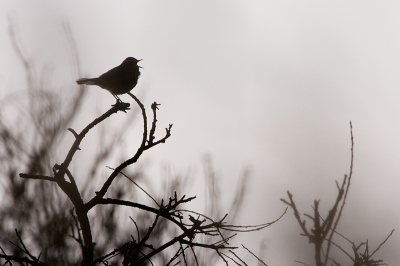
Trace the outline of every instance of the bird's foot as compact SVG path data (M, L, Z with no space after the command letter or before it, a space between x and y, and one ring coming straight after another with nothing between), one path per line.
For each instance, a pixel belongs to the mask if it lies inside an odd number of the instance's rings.
M120 100L120 99L117 99L117 102L113 105L111 105L121 111L125 112L126 114L126 110L130 110L130 103L125 103Z

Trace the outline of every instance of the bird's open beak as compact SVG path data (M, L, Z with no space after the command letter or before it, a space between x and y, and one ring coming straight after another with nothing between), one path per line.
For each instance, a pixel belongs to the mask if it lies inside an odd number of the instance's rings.
M144 59L139 59L141 60L137 60L137 63L143 60ZM139 68L143 68L144 67L138 66Z

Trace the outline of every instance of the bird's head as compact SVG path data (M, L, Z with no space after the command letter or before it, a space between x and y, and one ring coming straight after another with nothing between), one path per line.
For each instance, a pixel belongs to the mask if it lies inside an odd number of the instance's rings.
M125 59L122 63L124 65L129 65L136 66L138 62L142 61L142 59L138 60L136 58L132 57L129 57ZM137 66L141 68L143 67L139 66Z

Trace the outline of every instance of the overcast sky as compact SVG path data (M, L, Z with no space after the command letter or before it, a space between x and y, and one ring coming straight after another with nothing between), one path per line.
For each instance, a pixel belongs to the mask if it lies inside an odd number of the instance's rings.
M154 100L162 104L159 114L159 130L173 122L172 137L164 144L149 151L144 158L158 167L167 163L179 171L192 167L200 169L201 156L210 153L219 172L225 195L230 196L240 172L247 165L251 165L253 177L250 186L250 191L241 222L248 224L268 222L277 218L286 207L279 201L289 189L299 201L302 212L312 213L313 199L321 199L321 208L331 206L336 192L335 180L341 180L350 170L350 119L353 124L355 144L354 177L340 231L356 242L370 240L370 250L376 248L392 229L399 229L400 215L399 203L400 177L400 1L171 1L1 1L0 46L0 93L3 97L13 90L23 90L22 68L13 51L7 31L10 20L18 24L20 37L27 54L44 65L54 68L52 86L75 90L75 76L71 71L63 25L68 22L76 40L83 73L87 76L96 76L121 63L128 55L141 59L142 75L133 93L140 95L147 106ZM311 261L313 249L303 250L309 241L299 236L300 230L290 210L281 222L243 242L257 251L262 240L267 246L262 258L269 265L296 265L295 260ZM107 110L115 100L109 93L96 87L88 87L89 93L87 104L93 103L98 110ZM400 259L397 249L400 239L397 232L378 253L376 258L382 258L390 265L395 265ZM193 193L201 198L201 193L193 189ZM129 96L121 96L128 102Z

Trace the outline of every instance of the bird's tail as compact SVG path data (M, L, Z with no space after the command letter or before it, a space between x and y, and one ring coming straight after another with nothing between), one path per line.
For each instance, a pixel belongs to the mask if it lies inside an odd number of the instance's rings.
M88 85L96 85L97 78L83 78L76 80L76 81L78 85L81 85L83 84Z

